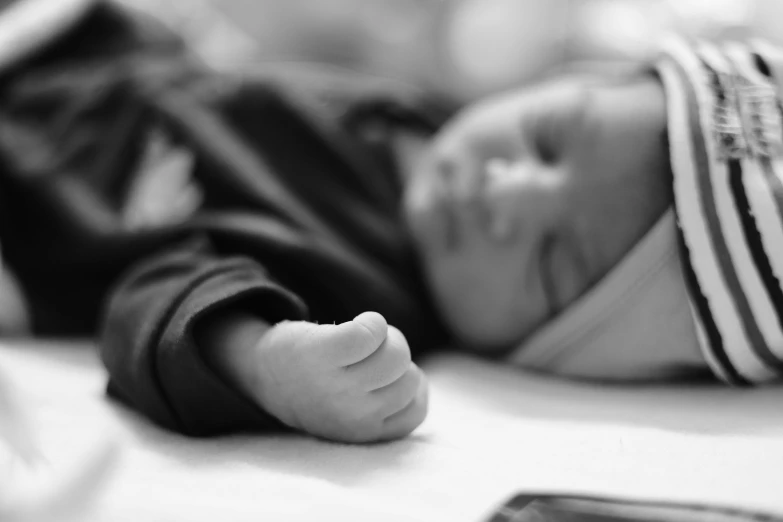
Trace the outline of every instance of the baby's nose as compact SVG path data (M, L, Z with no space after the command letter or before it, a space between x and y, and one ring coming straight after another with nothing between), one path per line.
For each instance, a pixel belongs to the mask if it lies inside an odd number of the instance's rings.
M559 177L545 173L543 168L535 161L524 159L517 159L511 160L503 158L492 158L486 162L483 171L486 186L497 191L513 190L513 187L522 186L543 191L551 191L556 190L561 182Z
M484 169L483 194L482 199L487 217L486 221L487 231L494 240L500 242L509 242L521 229L529 241L549 230L556 220L558 209L560 209L561 187L557 177L542 172L540 166L534 162L523 160L509 160L497 158L488 161Z

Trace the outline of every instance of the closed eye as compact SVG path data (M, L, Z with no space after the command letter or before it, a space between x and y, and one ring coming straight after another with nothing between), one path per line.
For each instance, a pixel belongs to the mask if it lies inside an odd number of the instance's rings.
M555 164L561 161L566 153L569 146L568 142L583 134L583 129L592 100L592 89L587 88L576 91L565 102L552 106L541 107L536 114L530 115L523 123L523 139L527 142L532 154L536 156L542 163L549 165Z

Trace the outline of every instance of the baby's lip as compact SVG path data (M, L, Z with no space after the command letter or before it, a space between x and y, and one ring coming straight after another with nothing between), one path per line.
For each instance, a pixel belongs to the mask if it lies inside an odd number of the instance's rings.
M444 246L448 252L457 250L461 242L458 211L458 204L455 166L451 163L443 163L438 166L436 174L431 183L431 189L433 193L441 225L440 236Z

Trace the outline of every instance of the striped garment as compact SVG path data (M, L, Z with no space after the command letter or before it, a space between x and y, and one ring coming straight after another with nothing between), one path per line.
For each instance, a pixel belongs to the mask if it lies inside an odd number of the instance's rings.
M732 43L721 46L677 40L666 45L657 66L667 92L670 149L680 246L692 313L703 353L715 374L724 381L736 385L760 384L780 379L783 374L783 254L783 111L779 94L783 81L783 52L763 42Z

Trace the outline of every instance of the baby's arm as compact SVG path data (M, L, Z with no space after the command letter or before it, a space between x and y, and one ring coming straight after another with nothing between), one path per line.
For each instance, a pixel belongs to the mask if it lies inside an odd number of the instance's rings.
M410 350L402 333L389 325L378 313L365 313L348 322L338 325L319 325L307 322L283 322L273 326L244 311L230 311L203 322L197 330L205 357L225 378L268 412L290 427L333 440L348 442L367 442L392 439L407 435L424 420L427 410L427 388L423 373L411 360Z
M110 391L163 426L187 434L199 436L245 431L262 432L292 428L327 438L347 442L384 440L406 435L423 421L427 409L426 385L421 371L411 363L409 347L403 335L377 314L364 314L342 325L319 325L302 321L307 318L306 306L293 294L273 281L255 259L217 255L206 241L193 240L151 256L131 271L114 291L106 309L100 355L111 375Z

